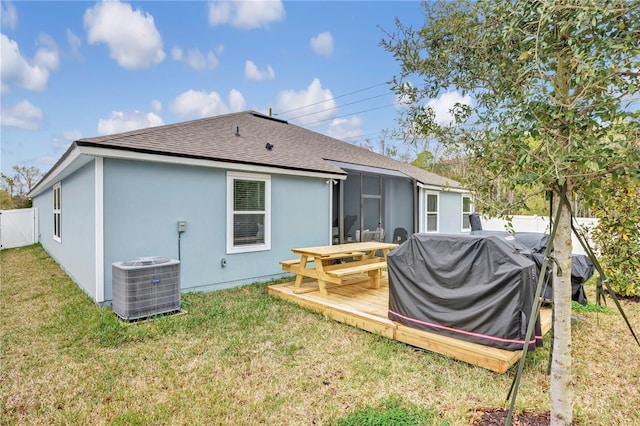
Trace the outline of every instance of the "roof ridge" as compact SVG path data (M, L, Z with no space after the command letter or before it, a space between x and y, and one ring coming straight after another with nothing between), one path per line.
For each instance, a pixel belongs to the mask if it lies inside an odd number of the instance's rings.
M84 142L90 142L97 139L104 140L116 140L129 137L143 135L152 132L164 132L165 130L169 130L201 122L210 121L217 118L227 116L247 114L255 115L260 114L253 110L246 110L219 115L199 118L180 122L165 124L157 126L153 126L117 133L78 139L77 141Z

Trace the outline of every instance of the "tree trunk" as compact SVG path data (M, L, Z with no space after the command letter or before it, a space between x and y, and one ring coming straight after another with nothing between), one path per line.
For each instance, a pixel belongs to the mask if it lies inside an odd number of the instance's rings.
M572 421L573 391L571 381L571 295L571 272L572 234L570 213L564 203L560 202L555 206L562 209L558 223L557 233L553 242L554 252L558 264L554 266L553 296L554 318L553 330L554 336L551 371L551 425L571 425ZM558 277L558 270L562 272Z

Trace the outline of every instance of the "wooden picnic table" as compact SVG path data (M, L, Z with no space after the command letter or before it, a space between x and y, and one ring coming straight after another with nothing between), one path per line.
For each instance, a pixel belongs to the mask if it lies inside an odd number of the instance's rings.
M293 253L299 255L299 259L280 261L283 270L296 274L296 278L293 290L295 294L316 290L301 287L302 281L305 277L316 279L318 283L318 288L321 294L327 295L327 283L341 285L345 283L356 275L366 273L369 277L371 288L379 288L382 271L387 265L386 260L389 252L399 244L373 241L344 244L298 248L291 249ZM342 263L335 263L338 259L343 261L347 259L353 259ZM382 256L377 256L378 252L382 252ZM309 265L313 263L313 268Z

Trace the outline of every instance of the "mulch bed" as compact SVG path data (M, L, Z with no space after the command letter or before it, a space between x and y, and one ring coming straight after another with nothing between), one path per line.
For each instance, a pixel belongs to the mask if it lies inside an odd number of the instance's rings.
M616 293L616 297L621 300L631 301L634 302L640 302L640 296L638 295L628 295L630 296L623 295Z
M477 408L472 415L470 426L505 426L508 414L508 410L499 408ZM525 412L519 413L513 416L512 421L512 426L546 426L550 425L550 412ZM626 296L617 293L616 296L619 300L622 300L640 303L640 295L634 295Z
M482 408L476 410L471 426L505 426L508 414L508 410L499 408L491 409L480 409ZM546 426L550 425L550 412L523 412L513 416L512 421L512 426Z

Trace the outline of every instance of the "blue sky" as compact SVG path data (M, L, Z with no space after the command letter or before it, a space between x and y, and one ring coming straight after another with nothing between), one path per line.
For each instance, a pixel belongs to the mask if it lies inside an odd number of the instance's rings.
M44 2L2 1L1 56L1 170L6 173L13 165L35 166L45 173L74 140L249 109L267 113L271 109L275 115L292 123L356 144L370 143L377 149L382 130L397 128L398 103L387 84L399 70L398 63L378 44L384 36L383 30L393 31L396 16L405 24L421 25L424 14L418 1L289 2L271 1L167 2L163 1L121 2ZM460 98L454 93L429 103L443 114Z

